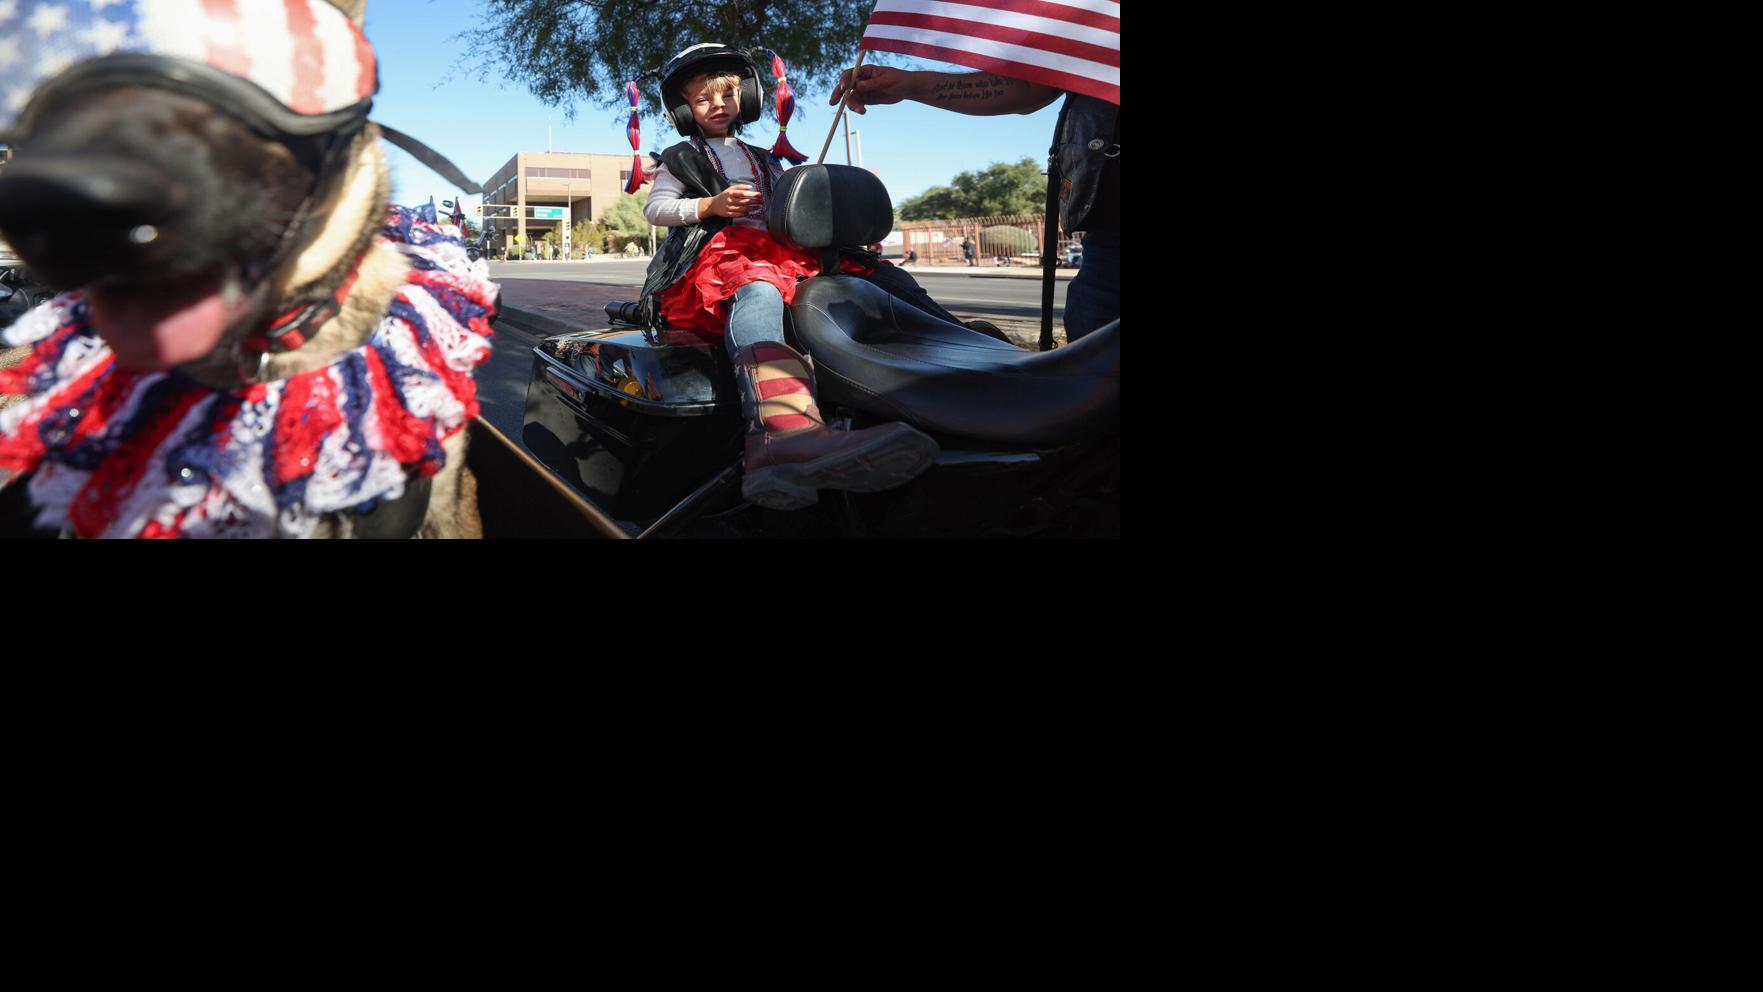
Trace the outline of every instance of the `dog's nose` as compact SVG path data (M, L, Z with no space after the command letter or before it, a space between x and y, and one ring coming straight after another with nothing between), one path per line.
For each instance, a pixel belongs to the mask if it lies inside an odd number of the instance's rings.
M176 216L188 204L188 189L153 166L137 161L108 157L19 157L0 176L0 229L37 274L60 288L73 288L129 265L151 264L151 259L175 248L165 243L158 226Z

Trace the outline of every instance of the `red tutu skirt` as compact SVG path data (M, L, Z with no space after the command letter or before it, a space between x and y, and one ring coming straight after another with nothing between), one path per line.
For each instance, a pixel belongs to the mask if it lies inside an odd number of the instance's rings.
M798 280L820 274L820 259L812 252L789 248L774 240L766 230L733 223L713 236L700 252L691 269L672 286L660 294L663 315L672 327L703 331L719 335L725 333L727 316L723 304L748 283L763 281L777 288L786 304L793 302Z

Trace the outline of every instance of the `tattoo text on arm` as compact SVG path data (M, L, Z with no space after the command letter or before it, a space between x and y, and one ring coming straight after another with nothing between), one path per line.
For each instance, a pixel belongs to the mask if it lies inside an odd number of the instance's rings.
M932 87L932 101L941 104L986 101L1006 95L1007 89L1020 85L1018 80L991 74L982 73L955 77L934 83Z

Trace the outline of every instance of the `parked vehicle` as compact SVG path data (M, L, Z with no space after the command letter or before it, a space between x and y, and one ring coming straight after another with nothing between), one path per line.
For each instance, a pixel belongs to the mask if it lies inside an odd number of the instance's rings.
M611 326L548 337L535 350L521 441L527 451L576 494L594 530L615 537L942 536L1119 536L1119 321L1051 353L1032 352L919 310L860 277L830 274L802 283L786 317L786 336L814 365L818 404L829 423L855 429L887 421L906 421L937 439L941 452L932 468L907 485L870 495L823 491L815 507L783 513L746 504L740 494L744 426L730 362L719 338L656 326L654 300L607 305ZM788 170L772 196L768 224L775 237L824 253L826 271L837 272L837 253L879 240L893 226L891 200L879 180L866 170L821 164Z
M0 239L0 329L9 326L26 312L52 295L47 289L36 284L22 267L19 257L6 242Z

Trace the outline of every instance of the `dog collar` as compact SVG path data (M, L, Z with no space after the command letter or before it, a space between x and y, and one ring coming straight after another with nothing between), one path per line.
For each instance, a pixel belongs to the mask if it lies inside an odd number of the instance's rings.
M284 353L296 350L308 343L323 326L339 314L349 294L359 279L366 257L365 251L349 275L335 291L289 310L246 338L243 347L246 352L259 355Z

